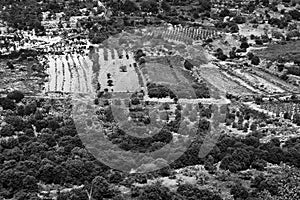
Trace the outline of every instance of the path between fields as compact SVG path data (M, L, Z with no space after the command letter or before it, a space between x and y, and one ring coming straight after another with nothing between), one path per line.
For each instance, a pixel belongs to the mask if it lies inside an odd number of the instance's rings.
M196 104L200 103L205 104L211 104L218 105L229 104L232 102L224 97L220 99L209 98L205 99L180 99L179 98L178 103L191 104ZM174 103L174 100L170 98L150 98L145 97L144 100L147 101L151 102L168 103Z

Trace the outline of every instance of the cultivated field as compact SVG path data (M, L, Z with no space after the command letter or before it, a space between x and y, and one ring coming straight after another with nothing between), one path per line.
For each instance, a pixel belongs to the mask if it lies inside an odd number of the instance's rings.
M191 28L169 27L149 27L142 29L137 29L131 32L125 32L110 38L104 42L106 46L117 49L121 47L129 51L134 52L139 49L143 49L144 53L148 56L156 57L176 55L179 55L194 62L196 66L207 63L209 55L203 47L196 42L198 38L210 38L217 37L219 33L214 30L206 30Z
M275 60L279 58L280 56L285 58L289 61L295 61L295 60L299 61L300 59L300 42L299 40L297 41L291 41L284 45L279 44L275 44L271 45L264 49L255 51L255 53L259 55L263 58L269 60Z
M235 71L239 77L240 77L249 81L252 85L261 90L265 91L265 92L270 94L275 93L282 93L286 91L284 90L278 86L277 86L274 84L265 79L241 69L235 69Z
M46 92L51 92L74 93L89 93L93 91L92 80L93 75L92 72L92 65L90 60L88 56L83 56L79 54L69 54L65 55L55 55L47 57L49 62L49 68L46 70L49 75L49 80L48 84L45 88Z
M135 62L133 53L129 52L121 51L121 52L114 49L107 49L97 48L96 52L99 56L99 63L100 69L98 79L98 81L101 85L101 90L108 89L115 92L134 92L141 89L138 76L135 69L136 62ZM112 85L110 87L108 84L109 79L112 81Z
M170 27L166 28L163 28L154 30L154 31L149 33L149 35L154 36L159 36L165 39L170 42L192 44L193 42L194 41L205 40L209 38L213 38L217 37L219 33L215 30L205 30L207 29L188 27L189 28L183 27Z
M200 67L197 69L197 73L205 80L211 84L215 87L222 93L224 94L228 92L229 93L240 96L241 95L247 95L255 93L248 88L240 84L232 78L229 77L223 74L221 70L216 67L212 66L210 67Z
M195 82L193 77L187 72L183 70L183 62L181 56L173 56L175 57L170 57L150 58L146 59L146 64L142 65L141 69L145 78L148 83L153 83L162 85L166 86L172 90L178 97L188 99L192 99L197 98L194 90L192 86Z
M254 68L251 70L252 74L254 74L262 78L266 81L268 81L281 88L285 90L285 91L298 93L300 92L300 88L294 85L290 84L283 80L278 77L264 71L258 68Z
M46 70L49 75L49 81L45 89L48 92L77 93L90 93L96 91L96 84L100 83L101 87L100 91L107 89L110 91L119 92L133 92L140 89L140 82L135 68L136 64L132 53L120 52L114 49L100 48L95 48L94 52L88 56L79 54L72 54L47 56L49 68Z

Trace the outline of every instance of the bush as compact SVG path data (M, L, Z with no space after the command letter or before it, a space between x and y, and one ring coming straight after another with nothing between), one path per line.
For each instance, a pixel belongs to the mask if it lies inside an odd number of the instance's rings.
M30 103L26 105L24 109L24 114L27 115L34 114L36 112L37 108L37 107L36 103Z
M25 126L25 124L22 118L23 117L17 116L7 116L4 121L13 126L16 131L22 131Z
M237 184L235 185L231 188L230 193L233 195L234 199L247 199L249 195L249 194L246 188L244 187L240 184Z
M172 193L169 188L163 186L159 184L156 184L152 185L146 186L140 189L136 195L138 195L138 196L137 200L146 200L161 199L163 200L172 199Z
M242 42L242 44L240 46L241 49L245 49L249 48L249 44L246 42Z
M171 11L171 7L169 3L165 0L163 0L161 4L161 8L165 11L167 12Z
M0 136L5 137L13 136L14 134L14 127L12 125L8 124L4 126L3 126L0 131Z
M178 193L184 197L186 198L184 199L195 200L201 199L210 200L220 200L222 199L219 195L212 192L206 189L199 189L196 187L192 185L186 184L182 185L180 185L177 190Z
M205 83L199 84L201 83L196 83L192 85L193 88L197 98L210 98L210 93L209 89Z
M239 32L239 28L237 24L235 23L230 23L229 25L229 29L231 33L238 33Z
M123 11L128 14L129 13L131 13L139 11L139 8L136 3L130 0L126 0L123 5L122 8Z
M13 100L17 101L15 102L19 102L24 98L24 94L22 92L15 90L15 91L8 93L7 98Z
M263 45L263 41L260 39L255 39L255 43L258 45Z
M145 0L147 1L143 1L141 4L141 10L145 12L148 12L157 13L159 9L158 8L159 5L158 4L155 0Z
M300 19L300 12L297 10L292 10L290 11L289 12L290 16L291 14L292 19L299 21Z
M222 10L221 11L219 15L221 17L225 17L230 15L230 11L226 8L225 8Z
M6 98L2 98L1 100L0 98L0 104L3 108L5 110L14 110L16 107L15 102L10 99Z
M299 126L300 126L300 114L295 114L293 117L293 122Z
M155 83L149 83L151 84L147 84L148 90L148 94L150 98L164 98L169 96L169 97L173 99L174 98L177 96L168 88L166 86L154 84Z
M192 70L194 66L187 60L185 60L184 67L188 70Z
M233 19L235 23L240 24L242 24L246 22L246 18L241 16L235 16L237 17L233 17L235 18Z
M255 65L259 65L260 64L260 60L258 56L253 56L253 58L251 60L251 64Z
M211 3L211 1L209 0L199 0L199 7L198 11L201 13L206 11L210 11L212 6Z

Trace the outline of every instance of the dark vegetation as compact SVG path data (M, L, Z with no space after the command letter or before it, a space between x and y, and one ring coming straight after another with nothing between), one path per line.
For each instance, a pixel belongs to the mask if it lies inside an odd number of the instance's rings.
M1 137L0 144L0 169L1 179L0 184L2 189L0 194L2 198L17 198L19 195L34 199L40 187L38 183L68 185L84 185L84 188L73 190L72 192L59 195L59 199L69 199L68 195L73 195L75 199L87 199L86 196L91 187L96 187L91 195L98 199L116 197L120 194L111 186L116 183L123 184L121 180L125 180L123 175L116 181L113 177L116 172L110 171L108 167L97 161L84 147L77 133L72 119L66 116L60 117L49 113L68 111L68 100L27 99L19 91L15 91L0 100L0 104L3 108L2 115L6 124L2 124L0 132ZM244 170L251 169L264 170L267 162L275 164L285 163L299 167L300 157L298 149L300 138L289 139L282 147L279 140L273 139L267 143L261 143L259 133L253 128L254 132L245 138L238 138L222 135L208 158L198 158L199 146L210 129L210 122L204 119L211 119L212 107L207 108L199 105L202 118L199 123L197 138L183 155L170 166L174 169L192 165L203 164L214 173L214 163L221 162L220 168L235 173ZM168 143L172 137L171 131L176 132L180 118L180 106L178 111L175 120L170 122L165 129L148 141L140 140L125 135L119 131L110 136L111 141L120 145L124 150L144 152L155 150ZM207 190L202 190L187 185L179 187L176 194L163 187L151 186L139 189L131 194L138 199L149 199L162 195L172 199L177 195L183 198L198 199L198 195L207 196L207 199L219 199L221 198ZM236 192L243 190L232 187L232 195L246 195L246 191L241 194ZM108 122L114 120L107 109L105 113ZM139 101L135 97L131 100L133 105L138 105ZM242 113L256 114L246 110ZM257 188L264 187L257 184Z
M153 83L148 83L147 86L148 90L148 94L150 98L163 98L168 97L172 98L172 99L176 97L176 96L172 90L171 90L166 86L161 85Z

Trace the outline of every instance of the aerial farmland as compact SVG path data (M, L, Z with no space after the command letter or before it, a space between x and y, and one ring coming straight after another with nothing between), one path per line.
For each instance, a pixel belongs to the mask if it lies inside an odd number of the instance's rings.
M63 1L35 0L1 0L0 8L0 200L300 200L300 55L299 51L300 27L300 0L230 0L178 0L174 1L166 0L67 0Z

